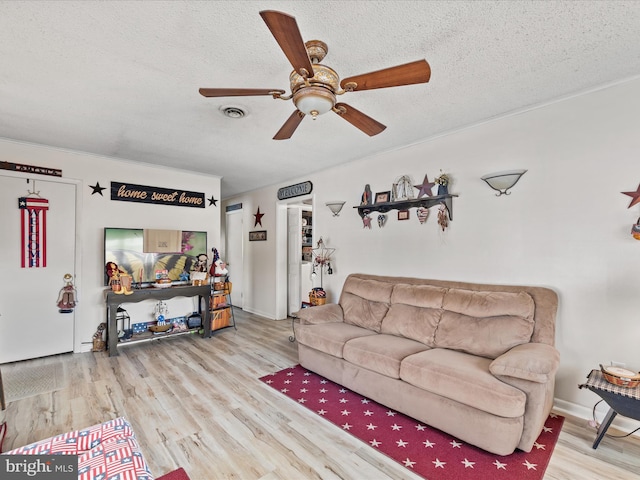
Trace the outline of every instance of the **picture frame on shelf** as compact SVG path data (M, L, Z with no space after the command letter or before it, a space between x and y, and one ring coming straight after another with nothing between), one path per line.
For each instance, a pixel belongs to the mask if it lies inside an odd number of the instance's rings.
M386 203L391 201L391 191L387 191L383 192L380 192L376 193L375 198L375 203Z
M409 210L398 210L398 220L409 220L410 214L409 215Z
M249 241L266 241L267 239L267 232L268 231L265 230L261 231L253 231L249 232Z

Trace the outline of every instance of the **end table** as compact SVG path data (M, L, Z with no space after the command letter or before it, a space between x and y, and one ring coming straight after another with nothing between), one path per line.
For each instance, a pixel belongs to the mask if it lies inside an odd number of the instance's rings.
M596 438L592 446L593 450L597 448L616 415L619 414L636 420L640 420L640 386L633 388L618 386L606 381L601 371L594 368L587 377L587 383L579 385L579 388L586 388L592 391L598 395L608 404L610 408L598 430Z

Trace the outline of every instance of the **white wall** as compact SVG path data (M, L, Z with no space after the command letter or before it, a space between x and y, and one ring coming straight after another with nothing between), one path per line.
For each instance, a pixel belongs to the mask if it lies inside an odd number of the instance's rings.
M613 361L626 363L629 368L640 369L640 317L638 308L640 243L632 238L629 231L640 215L640 205L627 209L631 198L619 192L636 190L640 181L640 78L515 115L511 115L415 145L229 199L224 204L242 202L247 221L252 227L255 211L259 205L270 241L245 243L245 265L252 265L248 279L260 288L245 297L251 308L275 319L275 219L277 188L309 179L314 184L315 206L314 238L323 237L328 247L336 248L333 276L325 278L325 288L335 302L346 276L353 272L412 276L487 283L540 285L554 289L559 295L556 344L561 353L561 364L557 379L556 397L562 401L586 407L594 403L595 394L577 388L591 369ZM375 192L390 190L392 182L403 174L410 174L418 185L427 172L431 180L442 170L454 178L450 191L460 196L453 201L453 220L447 232L441 232L436 223L436 207L425 224L420 225L412 208L410 221L397 221L393 210L384 229L378 228L374 215L372 230L365 229L353 206L358 205L365 183ZM486 173L523 167L529 170L509 196L499 197L479 178ZM339 199L347 201L339 217L333 217L324 202ZM424 123L431 121L426 111Z
M77 250L80 257L80 270L76 272L76 285L80 302L76 309L76 337L74 342L76 351L91 350L92 336L98 325L106 320L106 310L103 297L104 251L103 232L106 227L173 229L207 231L208 254L213 246L220 246L220 202L217 207L207 205L205 209L114 201L110 200L110 181L201 192L205 193L205 198L220 198L220 177L190 173L175 169L147 166L121 160L0 139L0 161L61 169L64 178L79 180ZM154 302L124 305L134 321L153 321L151 314ZM193 300L177 299L169 302L169 316L180 316L193 310ZM89 186L98 182L105 188L102 196L93 192ZM41 177L52 181L56 177ZM29 174L27 178L38 178Z

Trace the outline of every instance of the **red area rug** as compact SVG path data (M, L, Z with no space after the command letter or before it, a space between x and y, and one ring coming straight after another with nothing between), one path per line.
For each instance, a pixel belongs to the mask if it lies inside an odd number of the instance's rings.
M547 420L544 429L531 452L527 453L517 450L510 456L500 456L489 453L370 400L297 365L261 378L263 382L393 459L415 473L431 480L542 480L565 418L552 414Z
M189 476L186 473L183 468L178 468L178 469L168 473L160 477L157 477L156 480L190 480Z

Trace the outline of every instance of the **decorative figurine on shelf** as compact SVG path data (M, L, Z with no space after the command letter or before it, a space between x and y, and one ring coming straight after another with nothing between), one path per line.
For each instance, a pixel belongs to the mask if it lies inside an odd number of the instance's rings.
M362 195L361 200L361 205L370 205L373 203L372 200L372 192L369 184L366 184L365 189Z
M422 184L414 185L414 188L418 189L419 191L416 198L420 198L426 195L426 196L431 197L432 195L432 189L435 183L428 180L428 176L426 173Z
M160 299L154 308L153 315L156 321L156 325L149 326L149 329L154 333L163 333L169 331L172 327L172 322L167 322L168 312L168 308L166 303L161 300Z
M414 198L413 183L412 178L408 175L404 175L399 178L396 181L393 185L392 192L392 201L396 201L409 200Z
M637 240L640 240L640 218L639 218L636 224L633 225L631 231L632 236Z
M133 280L132 276L128 274L124 273L120 273L120 281L122 289L122 293L125 295L129 295L133 294L132 286Z
M222 277L228 275L228 270L226 266L226 263L221 260L218 252L216 248L212 248L213 256L213 262L210 269L209 274L215 277Z
M106 272L108 279L108 283L112 290L116 294L122 294L123 292L120 277L121 272L117 264L113 262L106 262Z
M450 182L450 178L446 173L442 173L442 169L440 174L435 180L435 182L438 186L437 195L445 195L449 193L448 190L448 186Z
M63 276L64 285L60 292L58 297L57 304L60 313L72 313L76 305L77 301L77 292L73 284L73 276L68 273Z
M208 259L207 255L203 253L204 254L199 254L196 258L196 262L193 267L190 274L191 280L192 285L197 286L201 286L206 284L208 276Z

